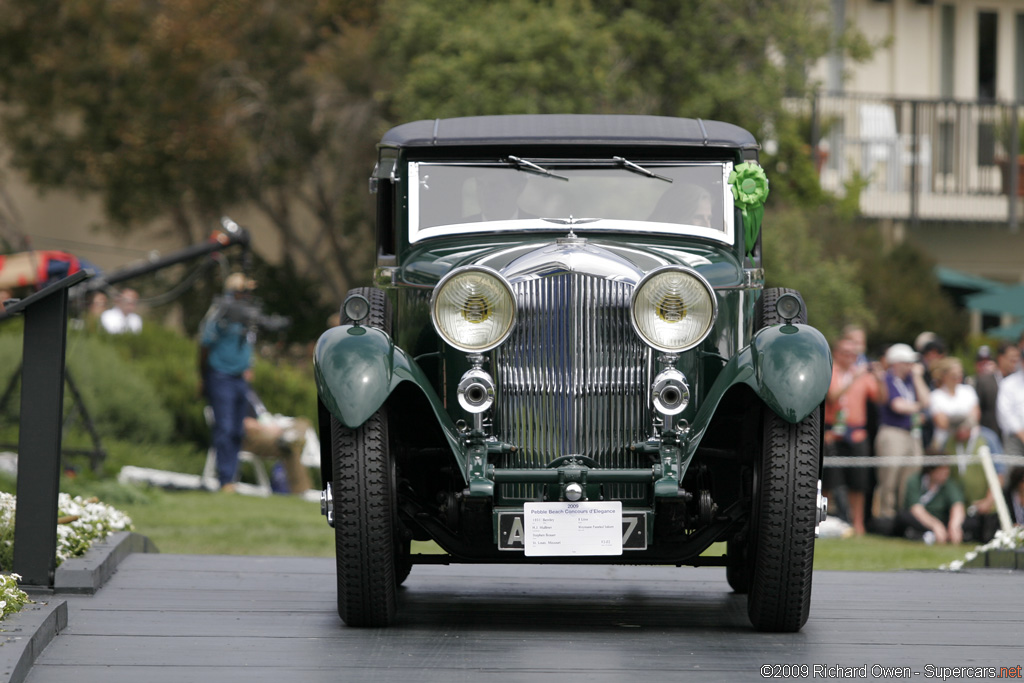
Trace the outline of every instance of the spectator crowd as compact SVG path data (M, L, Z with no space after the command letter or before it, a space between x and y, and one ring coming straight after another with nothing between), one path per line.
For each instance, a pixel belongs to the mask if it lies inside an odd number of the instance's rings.
M928 331L918 336L913 344L897 343L887 347L876 361L868 360L865 330L849 325L833 344L833 375L825 403L825 456L832 456L822 473L823 487L830 499L830 513L848 522L852 533L894 535L934 543L987 542L999 527L998 506L1003 500L1012 524L1024 526L1024 466L1006 466L996 457L993 477L978 456L986 446L990 454L1024 455L1024 368L1021 363L1024 339L979 348L971 368L966 368L960 359L948 354L944 341ZM876 467L862 465L871 456L882 458ZM952 456L944 459L927 459L926 455ZM860 458L844 464L843 458Z

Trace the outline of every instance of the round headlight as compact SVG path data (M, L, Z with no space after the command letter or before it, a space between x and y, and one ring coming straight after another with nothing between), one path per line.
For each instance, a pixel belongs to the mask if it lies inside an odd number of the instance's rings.
M368 299L364 296L360 294L350 294L342 306L342 312L347 319L356 324L360 323L369 315L370 307Z
M802 305L800 299L796 296L787 292L778 298L776 304L776 313L788 324L799 317L802 311Z
M679 266L666 266L652 271L639 282L634 292L632 302L632 321L635 330L646 343L658 350L671 353L678 353L692 348L705 339L710 332L717 313L717 301L712 288L706 280L695 272Z
M480 266L467 266L453 271L443 278L434 291L431 308L432 321L437 332L448 343L460 350L472 353L480 353L494 348L507 338L514 325L516 310L515 301L510 286L496 271Z

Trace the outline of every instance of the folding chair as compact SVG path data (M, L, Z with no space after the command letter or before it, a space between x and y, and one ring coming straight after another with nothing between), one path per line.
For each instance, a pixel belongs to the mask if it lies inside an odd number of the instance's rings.
M242 494L266 497L272 495L271 483L262 459L250 452L239 450L239 466L236 472L236 491ZM220 484L217 476L216 459L216 450L212 445L208 450L208 454L203 470L202 479L204 487L211 490L219 490ZM255 484L238 481L244 463L251 464L256 480ZM212 406L206 405L204 409L204 416L208 425L212 429L214 425L214 412Z

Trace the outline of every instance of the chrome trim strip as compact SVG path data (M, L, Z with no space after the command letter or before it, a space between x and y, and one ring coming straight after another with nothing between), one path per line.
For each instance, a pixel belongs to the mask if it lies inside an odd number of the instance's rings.
M597 233L601 232L683 236L703 238L728 245L734 244L737 232L735 221L735 205L728 179L734 167L732 161L674 161L670 162L644 162L650 168L680 166L717 166L721 168L722 180L723 223L722 228L704 228L699 226L631 220L609 220L603 219L588 225L577 226L577 230ZM424 227L420 225L420 196L421 174L425 185L428 181L430 166L488 165L486 161L461 162L442 161L438 162L420 161L410 161L407 165L408 189L408 238L411 245L422 240L442 236L502 232L556 231L559 227L542 219L460 223ZM602 167L601 162L611 160L594 160L595 167ZM580 160L564 159L568 163L580 163ZM569 218L564 215L548 218Z

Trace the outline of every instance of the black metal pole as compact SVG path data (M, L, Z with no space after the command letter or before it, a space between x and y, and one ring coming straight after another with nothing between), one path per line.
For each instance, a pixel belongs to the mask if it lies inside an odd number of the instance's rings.
M112 285L174 265L240 244L247 250L250 244L250 235L244 228L239 228L233 233L219 233L217 238L204 243L190 246L164 256L160 256L148 261L132 265L95 278L83 288L87 290L99 289L108 285Z
M1019 119L1018 104L1014 101L1011 105L1010 149L1007 151L1009 159L1009 172L1008 176L1009 186L1007 190L1008 204L1008 214L1009 232L1016 233L1019 229L1019 221L1018 208L1020 199L1019 192L1020 155L1018 151L1020 147L1019 132Z
M918 163L920 155L918 116L918 101L914 100L911 104L910 169L910 203L911 225L916 228L919 223L919 170Z
M56 565L57 527L62 428L62 406L64 389L68 294L66 285L42 291L43 296L24 308L25 323L23 349L21 413L19 436L19 457L13 570L21 576L23 585L52 587Z

